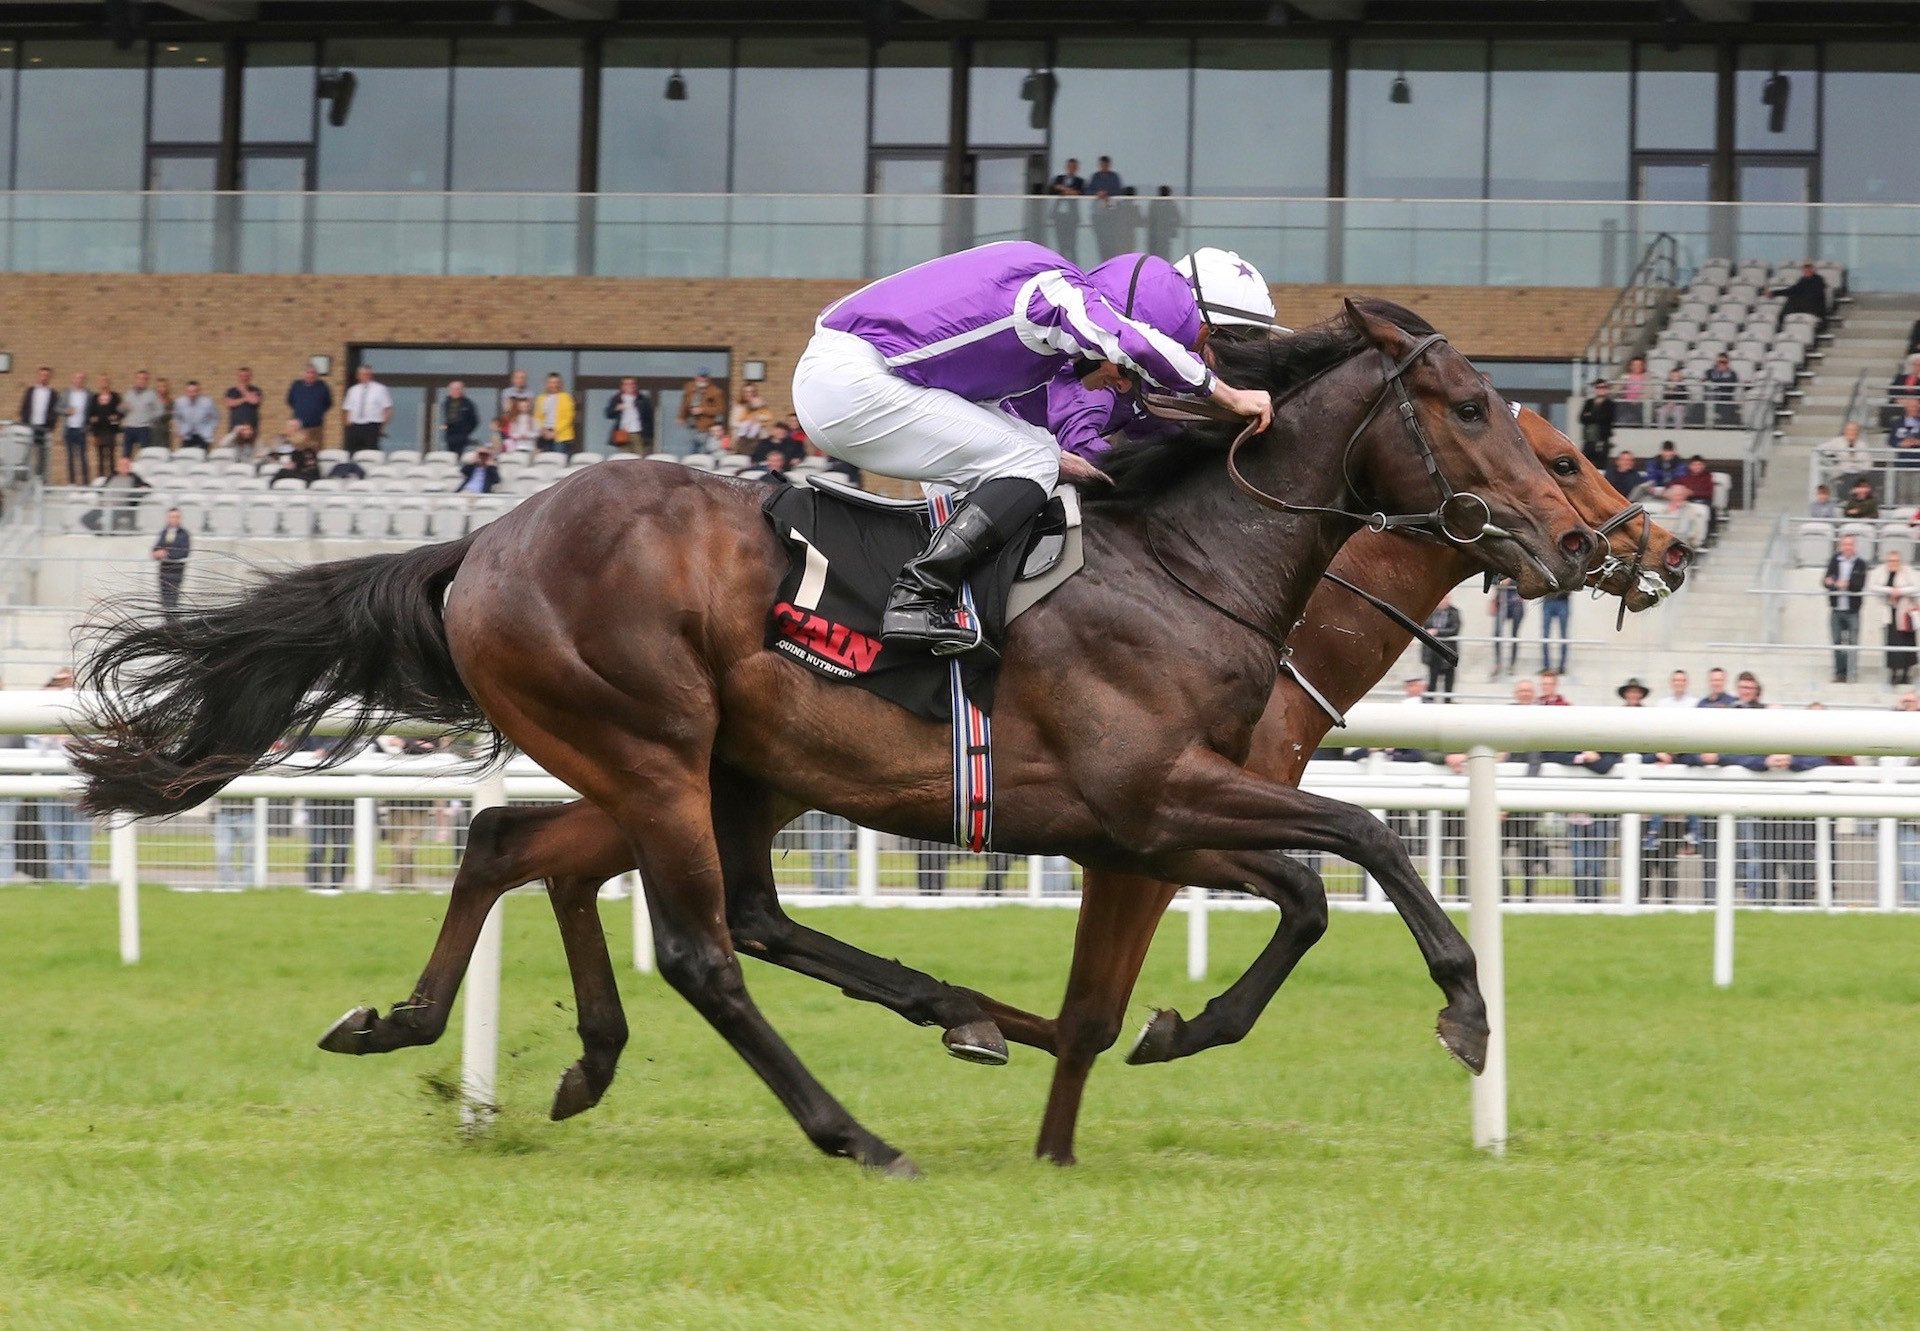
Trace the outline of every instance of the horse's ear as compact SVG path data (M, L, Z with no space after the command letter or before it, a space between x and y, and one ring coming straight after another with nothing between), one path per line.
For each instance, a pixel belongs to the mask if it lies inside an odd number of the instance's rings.
M1371 338L1372 334L1365 315L1361 312L1351 297L1343 297L1343 311L1348 324L1359 337Z
M1397 355L1408 339L1404 331L1391 320L1368 312L1362 308L1350 297L1344 297L1343 304L1345 317L1356 334L1389 355Z

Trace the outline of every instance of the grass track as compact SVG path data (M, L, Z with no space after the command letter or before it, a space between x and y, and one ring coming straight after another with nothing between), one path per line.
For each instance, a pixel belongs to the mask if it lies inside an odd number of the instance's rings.
M455 1073L458 1043L357 1061L319 1053L311 1042L350 1003L403 997L426 953L443 898L146 894L146 963L120 968L108 891L0 890L0 1327L905 1327L1915 1327L1920 1311L1920 918L1742 916L1737 988L1708 987L1709 918L1516 918L1508 921L1514 1145L1503 1162L1466 1148L1466 1079L1429 1037L1437 998L1402 927L1392 918L1341 916L1247 1044L1172 1066L1096 1072L1076 1171L1037 1166L1027 1158L1050 1064L1028 1050L998 1071L946 1059L936 1037L812 983L750 964L747 977L772 1020L853 1111L929 1170L920 1184L891 1184L816 1155L742 1066L660 982L624 970L625 906L607 908L635 1037L606 1104L567 1125L544 1121L553 1081L576 1051L562 959L542 900L509 901L502 1122L484 1143L464 1143L431 1081ZM1032 1006L1055 1002L1072 929L1067 911L831 911L808 918L855 941ZM1178 923L1151 958L1141 997L1196 1011L1205 994L1181 979ZM1270 919L1215 915L1216 988L1258 946Z

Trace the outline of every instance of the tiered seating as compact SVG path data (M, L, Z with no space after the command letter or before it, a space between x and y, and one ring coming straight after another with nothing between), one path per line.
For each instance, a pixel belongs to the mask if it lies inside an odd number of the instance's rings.
M1831 555L1840 535L1854 535L1860 556L1871 564L1883 562L1888 552L1897 552L1910 564L1917 534L1914 523L1916 511L1912 506L1885 509L1877 520L1851 519L1807 519L1800 524L1793 546L1794 563L1799 567L1823 567Z

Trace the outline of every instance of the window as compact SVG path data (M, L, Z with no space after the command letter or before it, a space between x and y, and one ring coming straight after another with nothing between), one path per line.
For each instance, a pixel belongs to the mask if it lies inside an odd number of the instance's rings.
M318 172L319 189L330 191L439 191L446 188L450 75L448 42L440 39L413 38L405 39L353 39L327 42L323 57L326 66L353 72L358 80L346 125L337 128L328 123L324 110L321 118Z
M622 38L607 41L601 91L599 189L613 193L723 193L727 187L729 113L733 75L727 41L671 41ZM678 71L685 100L667 100L668 81Z
M314 135L315 83L314 47L309 43L255 43L247 48L241 88L241 135L245 142L310 143Z
M1611 200L1628 194L1629 52L1625 43L1495 42L1492 73L1489 196L1496 198Z
M153 54L150 142L217 144L221 137L221 113L224 76L222 47L215 43L170 43L156 43Z
M1326 42L1254 42L1203 40L1198 43L1190 190L1195 195L1320 197L1326 195L1328 126L1331 81L1328 69L1330 51Z
M12 147L13 141L12 120L16 99L16 47L13 42L0 40L0 190L9 187L12 182Z
M1812 151L1815 146L1819 79L1814 48L1805 46L1745 46L1739 54L1735 83L1735 147L1742 151ZM1777 112L1779 129L1774 129Z
M1077 157L1090 181L1100 155L1110 156L1123 185L1133 185L1141 194L1152 195L1159 185L1171 185L1176 194L1185 194L1188 175L1188 119L1190 74L1187 42L1064 39L1059 42L1055 70L1058 85L1053 104L1053 141L1056 155Z
M948 142L951 80L951 47L944 43L891 43L879 48L874 75L872 141L877 144L898 145L926 144L943 146Z
M1437 199L1482 197L1485 178L1487 54L1483 43L1355 41L1349 76L1348 194L1355 197Z
M1717 81L1713 48L1705 46L1688 46L1672 53L1655 44L1639 46L1635 93L1635 148L1655 150L1711 150L1715 141L1715 102Z
M741 40L736 78L733 189L744 193L864 193L867 171L868 53L864 42L800 38Z
M1028 76L1046 72L1045 46L1036 42L976 42L969 74L968 139L970 146L1040 146L1046 142L1045 124L1033 124L1034 103L1021 94L1036 91ZM1059 170L1057 161L1049 165L1049 175Z
M108 42L35 40L25 43L18 84L16 186L22 189L73 190L132 190L141 188L144 176L147 71L143 51L116 51Z
M1920 202L1920 153L1902 150L1905 142L1890 141L1889 129L1899 115L1911 118L1920 102L1920 46L1834 43L1826 47L1826 70L1822 81L1823 125L1822 198L1828 202ZM1792 99L1799 101L1805 88L1796 79Z
M581 98L581 48L575 40L515 39L460 39L453 85L451 188L456 191L515 191L572 193L578 190Z

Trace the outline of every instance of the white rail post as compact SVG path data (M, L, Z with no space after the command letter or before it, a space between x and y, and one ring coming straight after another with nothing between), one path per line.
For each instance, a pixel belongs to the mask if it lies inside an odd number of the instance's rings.
M641 877L639 869L627 874L628 898L633 904L633 968L643 975L653 975L653 916L647 913L647 880Z
M1473 745L1468 754L1467 856L1470 906L1469 935L1477 959L1479 979L1486 1006L1489 1034L1484 1072L1472 1083L1472 1138L1476 1148L1503 1155L1507 1136L1507 1079L1504 998L1504 958L1498 796L1495 751L1488 745Z
M1426 811L1425 819L1426 829L1426 880L1431 895L1437 900L1444 899L1443 870L1443 853L1444 815L1440 808Z
M1717 816L1717 837L1718 845L1714 910L1713 981L1716 987L1729 988L1733 981L1734 949L1734 911L1735 867L1737 851L1735 815L1723 813Z
M878 894L878 835L873 829L862 826L856 829L856 898L862 905L871 905L876 901Z
M485 1129L497 1107L497 1076L502 947L502 899L495 902L482 926L468 970L463 1001L462 1081L462 1123L469 1131ZM506 804L504 771L497 764L483 775L473 793L473 814L476 819L484 809Z
M1189 980L1197 982L1206 979L1209 970L1208 895L1205 888L1190 885L1186 890L1188 910L1187 953L1187 974Z
M1045 872L1045 857L1030 854L1027 858L1027 882L1026 895L1028 899L1037 901L1042 898Z
M121 817L110 823L110 869L118 891L119 937L120 955L124 965L137 964L141 957L137 839L136 825L131 818Z
M1897 839L1898 823L1896 819L1883 818L1877 824L1876 909L1890 912L1896 908L1900 871ZM1884 781L1891 787L1895 785L1893 775L1894 761L1883 757L1880 761Z
M1370 779L1377 782L1385 775L1387 756L1384 750L1374 748L1368 754L1366 760L1366 771ZM1372 876L1362 869L1362 899L1367 903L1376 904L1384 900L1384 893ZM1385 810L1369 810L1376 819L1387 821Z
M254 887L267 887L269 877L269 800L265 797L257 797L252 802L253 843L252 850L252 876Z
M1815 880L1816 906L1823 911L1831 911L1834 907L1833 818L1821 815L1815 821L1816 846L1815 851Z
M376 852L376 801L370 797L356 797L353 802L352 848L353 862L353 886L356 891L369 891L373 889Z
M1641 895L1643 816L1635 812L1623 814L1620 821L1620 894L1622 908L1630 911L1637 908ZM1621 766L1623 781L1638 782L1642 774L1643 756L1637 752L1624 753Z

